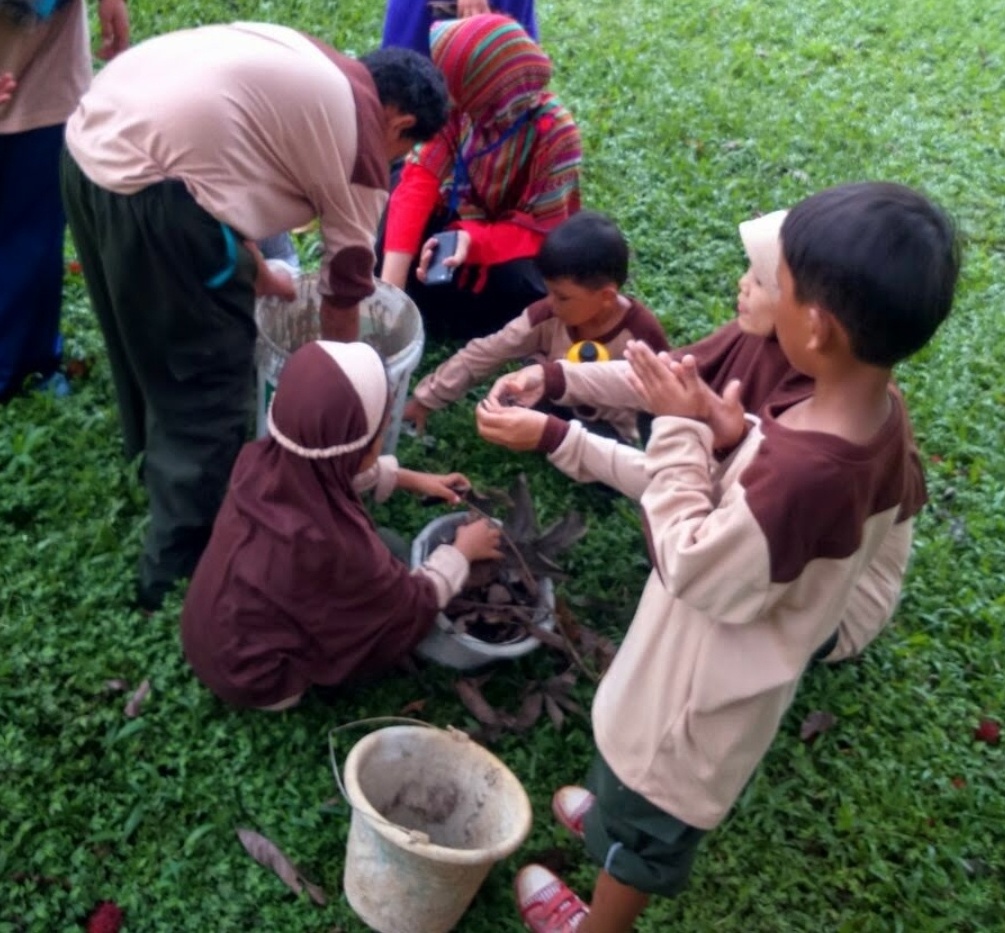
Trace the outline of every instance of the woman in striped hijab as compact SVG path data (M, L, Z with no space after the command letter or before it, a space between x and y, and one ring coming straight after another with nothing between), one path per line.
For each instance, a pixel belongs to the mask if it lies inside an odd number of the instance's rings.
M390 200L385 234L382 278L407 290L419 306L432 337L466 338L494 332L546 293L532 261L547 233L579 209L580 135L571 115L547 86L551 76L551 60L515 21L501 15L487 14L434 25L431 35L432 60L444 73L453 106L444 130L411 154ZM428 237L443 229L458 230L458 247L448 264L457 267L452 281L445 285L425 285L423 281L432 250Z

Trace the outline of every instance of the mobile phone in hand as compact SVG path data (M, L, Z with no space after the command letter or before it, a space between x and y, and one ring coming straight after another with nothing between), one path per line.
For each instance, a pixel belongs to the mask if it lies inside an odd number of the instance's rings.
M457 249L458 233L453 229L435 234L433 238L436 242L432 257L426 271L426 285L441 285L451 282L456 268L444 265L444 260L453 256Z

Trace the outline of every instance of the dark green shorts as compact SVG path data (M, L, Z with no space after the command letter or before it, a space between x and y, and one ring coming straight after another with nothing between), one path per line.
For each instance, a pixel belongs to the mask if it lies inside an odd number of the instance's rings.
M586 848L594 861L616 880L643 892L674 897L686 887L698 845L705 831L689 825L660 809L623 784L598 753L588 775L587 786L598 798L584 819Z

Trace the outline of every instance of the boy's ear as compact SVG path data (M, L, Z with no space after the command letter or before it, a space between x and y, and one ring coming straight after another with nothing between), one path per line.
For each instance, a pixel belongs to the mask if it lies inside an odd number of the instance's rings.
M835 336L833 330L834 320L830 314L815 305L811 305L807 311L807 318L809 326L807 348L818 353L825 349Z

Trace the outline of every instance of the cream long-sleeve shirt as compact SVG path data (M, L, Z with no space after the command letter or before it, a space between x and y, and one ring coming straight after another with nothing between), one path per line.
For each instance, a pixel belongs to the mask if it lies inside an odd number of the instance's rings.
M306 224L318 216L324 243L320 289L338 307L350 307L375 291L373 238L387 198L388 170L384 144L385 116L375 86L364 65L287 26L239 22L180 31L153 38L120 54L101 71L67 123L67 146L89 180L108 190L127 195L167 179L181 180L201 208L245 237L258 239Z
M598 479L640 496L654 565L630 628L594 699L593 722L598 749L622 781L659 807L694 826L709 830L723 819L769 747L812 654L842 624L845 644L853 646L874 632L877 619L887 619L897 600L909 550L912 520L924 501L924 481L902 402L892 393L892 413L871 443L856 446L829 435L788 430L767 412L726 462L715 461L709 428L686 418L657 418L646 453L593 436L573 423L549 457L575 479Z

